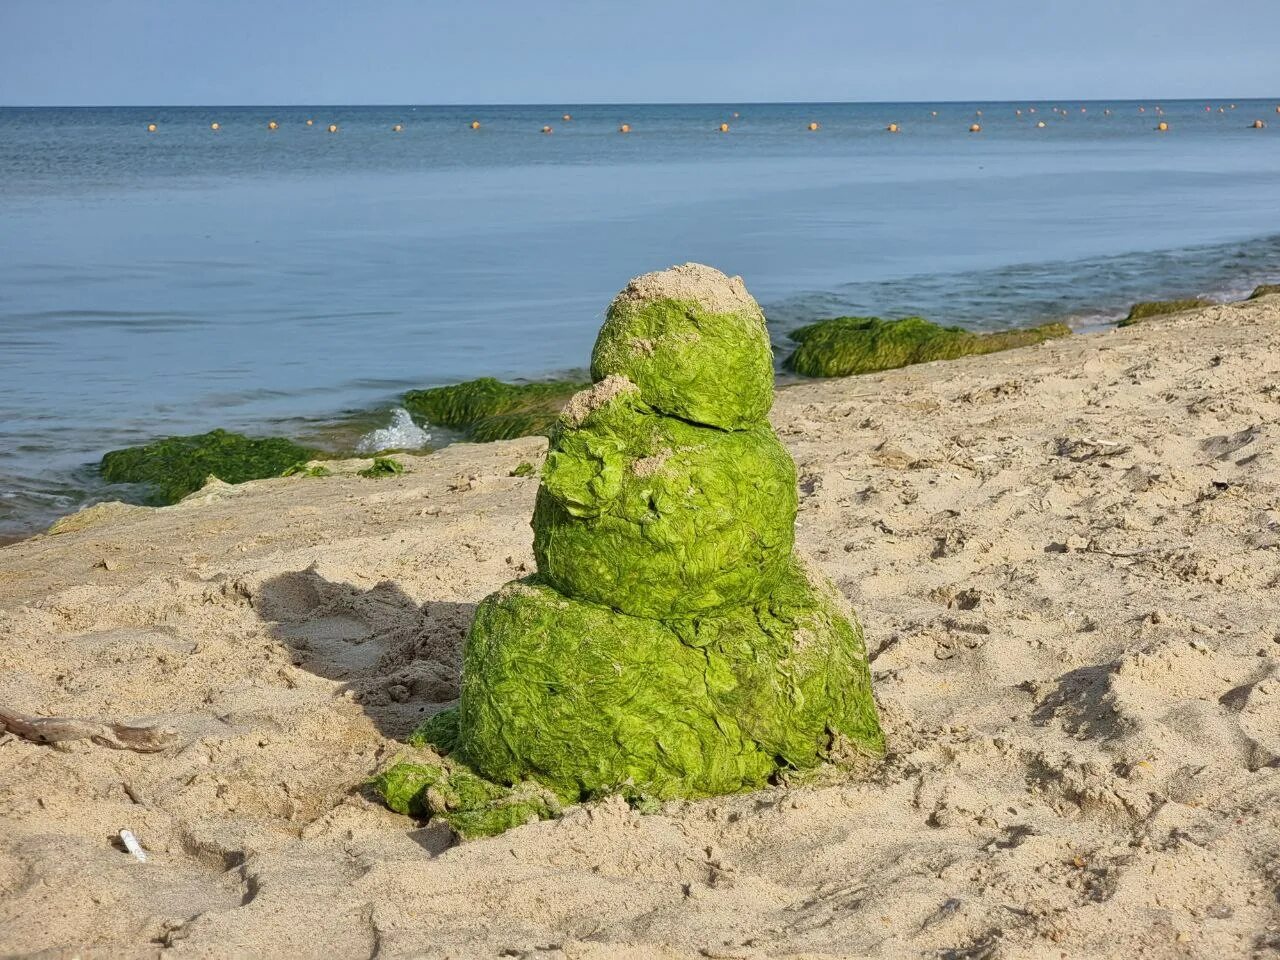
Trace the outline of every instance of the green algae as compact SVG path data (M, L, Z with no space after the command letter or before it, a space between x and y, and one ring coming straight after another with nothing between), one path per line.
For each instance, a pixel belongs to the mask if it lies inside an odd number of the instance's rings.
M152 490L148 502L155 504L172 504L203 487L210 475L229 484L280 476L289 467L324 456L321 451L307 448L283 438L253 438L219 429L201 435L169 437L144 445L109 452L102 458L99 469L103 478L109 483L136 483L148 485Z
M788 336L799 345L784 363L787 367L805 376L822 377L846 376L902 367L914 364L990 353L1039 343L1049 339L1070 335L1070 328L1060 323L978 335L959 327L943 327L916 316L889 321L873 317L843 317L813 323L791 332Z
M593 350L591 370L597 381L615 373L633 381L654 409L692 422L727 429L738 429L764 419L773 401L772 353L762 322L749 313L711 314L693 302L668 300L646 305L642 310L621 309L611 312ZM760 332L743 345L742 334Z
M428 423L461 432L469 441L482 442L549 434L567 400L586 385L580 382L558 381L512 384L486 377L453 385L407 392L402 399L403 406L415 417Z
M1123 328L1153 317L1203 308L1215 305L1214 301L1197 298L1163 301L1144 301L1133 304L1127 316L1116 325Z
M522 461L510 471L510 476L522 478L530 476L535 473L535 467L527 461Z
M1251 300L1258 299L1265 296L1276 295L1280 295L1280 284L1263 284L1257 286L1250 295L1248 299Z
M637 385L645 401L656 411L695 423L734 430L762 421L773 403L773 359L763 313L742 287L711 268L688 266L638 278L611 304L593 349L591 364L592 380L600 381L611 375L622 375ZM700 300L692 296L643 296L647 287L683 292L685 284L654 282L656 278L683 270L711 287L716 296ZM714 306L732 306L736 309L716 310Z
M299 476L318 478L331 476L332 472L322 464L317 464L306 461L301 461L292 465L281 472L280 477Z
M764 598L777 583L791 559L797 503L795 466L767 424L729 433L660 415L649 408L629 381L614 376L584 398L582 420L576 424L566 418L552 438L533 517L535 555L541 575L562 593L647 618L681 617Z
M612 793L656 799L709 796L763 787L780 770L810 768L825 759L837 738L878 756L885 746L871 699L869 672L860 628L843 614L831 585L793 563L767 600L702 618L671 622L631 617L605 607L565 597L536 577L513 583L481 603L467 644L456 724L438 719L423 739L442 733L443 744L478 774L501 784L535 779L562 798L586 799Z
M358 476L374 479L400 475L405 472L405 466L400 462L390 457L375 457L372 463L368 468L358 471Z
M552 428L533 519L537 575L509 584L480 603L465 646L459 704L428 719L409 741L445 754L444 764L404 761L379 777L378 788L393 810L446 820L465 835L484 835L557 812L558 805L619 793L643 811L667 800L732 793L803 775L827 760L839 764L884 753L862 632L830 582L807 568L792 552L797 501L795 465L765 420L772 397L772 364L762 316L738 279L692 264L635 279L612 304L593 357L594 385L570 398Z
M520 784L513 788L503 787L481 778L454 763L450 767L440 763L400 760L374 778L371 785L389 808L399 813L424 819L438 818L449 824L461 837L468 839L495 835L517 826L557 816L561 806L554 795L532 783Z

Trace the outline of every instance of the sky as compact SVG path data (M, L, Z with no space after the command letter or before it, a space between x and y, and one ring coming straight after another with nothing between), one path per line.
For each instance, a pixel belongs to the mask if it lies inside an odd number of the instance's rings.
M875 0L415 0L0 0L0 105L361 104L840 101L1280 97L1280 0Z

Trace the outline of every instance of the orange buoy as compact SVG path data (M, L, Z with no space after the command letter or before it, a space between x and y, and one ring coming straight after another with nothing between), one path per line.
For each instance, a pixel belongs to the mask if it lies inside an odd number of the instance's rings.
M812 132L817 131L820 127L819 123L815 122L810 122L808 125L808 130Z
M153 133L157 131L157 126L154 122L147 125L147 131Z
M969 132L974 133L981 132L981 125L974 122L969 128Z
M726 123L721 123L718 128L720 133L725 133L729 132L729 125Z
M304 122L307 126L311 126L315 123L313 119L308 119Z
M470 128L473 130L478 130L482 124L477 120L473 120L470 124Z
M1156 129L1161 132L1167 132L1169 129L1169 124L1164 121L1160 121L1157 126Z
M337 124L331 123L327 128L328 132L332 134L337 133L339 128Z
M396 124L392 127L392 131L397 133L402 132L402 124Z
M210 128L212 131L216 131L220 130L220 125L217 121L210 124Z
M567 113L562 115L562 121L568 122L572 120L572 116Z
M900 129L898 122L888 124L885 131L892 133L898 133Z
M1266 126L1265 122L1260 119L1253 121L1252 128L1257 129L1262 129Z
M278 129L278 123L273 120L268 122L267 126L269 130L274 131Z
M1037 128L1046 128L1046 121L1041 120L1036 123Z
M631 128L630 124L626 123L622 123L618 129L620 133L626 134L631 132Z

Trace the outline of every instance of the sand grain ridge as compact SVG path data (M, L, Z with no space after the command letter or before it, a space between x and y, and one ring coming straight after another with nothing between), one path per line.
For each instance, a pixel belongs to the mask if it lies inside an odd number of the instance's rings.
M102 508L51 534L0 549L0 703L21 712L163 722L179 730L181 746L150 756L79 742L53 747L0 738L0 955L63 957L589 958L778 957L1265 957L1280 947L1280 301L1273 297L1027 349L782 390L772 418L801 469L800 547L837 581L864 621L891 755L868 781L829 781L639 813L611 800L489 840L450 847L447 831L386 812L360 788L422 716L457 696L459 652L476 600L532 567L530 516L538 478L508 475L521 460L541 461L541 439L448 447L388 479L298 477L207 489L169 509ZM112 839L126 826L152 854L140 864Z

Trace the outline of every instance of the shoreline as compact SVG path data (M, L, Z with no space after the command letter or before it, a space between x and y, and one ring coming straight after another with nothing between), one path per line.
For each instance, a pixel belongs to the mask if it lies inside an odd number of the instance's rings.
M395 425L378 426L403 408L404 393L389 396L379 406L352 411L319 420L311 427L297 427L297 418L284 418L296 424L291 435L269 429L253 436L289 437L305 445L313 445L331 455L358 456L353 451L361 442ZM801 325L792 316L783 329L771 324L771 337L776 353L775 371L778 392L805 383L834 379L808 377L785 368L782 362L785 352L796 347L787 334ZM1076 337L1108 332L1124 322L1125 310L1071 316L1058 319L1071 327ZM111 497L91 493L79 505L41 525L18 531L0 532L0 548L40 535L59 520L96 503L111 501ZM1218 303L1244 303L1272 284L1251 282L1243 285L1237 283L1217 293L1194 294ZM585 368L571 365L504 382L515 384L531 384L585 378ZM443 444L429 446L433 452L466 439L451 427L420 422L432 435L432 440L443 438ZM97 476L98 464L90 460L77 468L77 472L89 471ZM140 494L123 502L143 505ZM1216 301L1216 296L1236 296L1240 299ZM104 494L110 494L112 485L103 482ZM1251 296L1241 296L1251 287Z
M890 755L867 781L835 779L637 812L611 800L493 838L450 847L448 833L387 812L361 786L394 758L415 724L456 697L459 650L477 600L532 568L529 522L537 476L512 476L521 462L540 463L542 438L449 446L382 480L357 477L360 461L335 464L334 475L213 484L170 508L100 505L71 516L62 528L0 549L0 704L29 713L161 721L179 729L182 747L150 756L77 743L56 749L19 740L0 745L0 791L10 812L0 833L1 952L130 955L168 944L188 953L453 957L539 951L569 960L615 957L934 955L1232 957L1276 948L1273 863L1280 857L1280 807L1278 459L1280 455L1280 297L1270 296L1004 352L780 389L771 417L802 478L797 543L838 585L863 619ZM152 855L144 866L109 842L126 826Z

